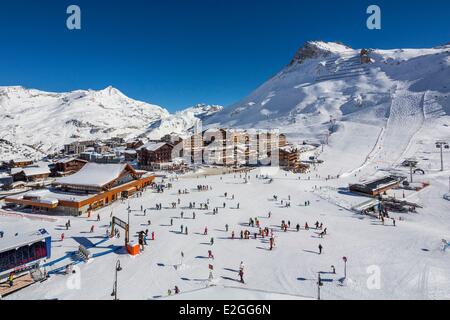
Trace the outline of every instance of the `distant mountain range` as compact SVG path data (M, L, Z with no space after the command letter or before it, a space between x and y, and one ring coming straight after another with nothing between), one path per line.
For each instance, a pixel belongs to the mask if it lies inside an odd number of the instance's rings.
M200 104L171 115L167 110L159 106L137 101L127 97L117 89L110 87L100 91L88 90L80 90L64 93L53 93L19 87L0 87L0 159L6 160L19 157L27 157L38 158L61 149L64 144L77 140L105 139L112 137L122 137L126 139L132 139L138 137L157 139L167 134L174 133L182 134L191 128L200 119L205 119L216 112L222 110L222 106L212 106Z

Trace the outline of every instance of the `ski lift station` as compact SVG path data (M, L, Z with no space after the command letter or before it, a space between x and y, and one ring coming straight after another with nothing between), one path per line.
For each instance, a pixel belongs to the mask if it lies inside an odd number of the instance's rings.
M352 184L349 185L349 190L353 192L359 193L373 197L381 194L391 189L398 187L405 177L398 176L394 175L390 175L385 177L374 180L367 182Z

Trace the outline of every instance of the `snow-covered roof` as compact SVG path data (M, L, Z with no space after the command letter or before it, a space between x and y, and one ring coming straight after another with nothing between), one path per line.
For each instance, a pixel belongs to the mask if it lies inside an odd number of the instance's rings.
M54 197L49 196L48 191L46 190L38 190L36 191L27 192L27 193L23 195L23 199L27 198L31 198L40 203L53 205L57 205L59 201Z
M50 235L45 229L41 229L33 232L29 232L22 234L19 233L18 235L13 237L3 238L0 242L0 251L5 251L17 248L26 245L30 243L37 242L43 240L48 237L50 237Z
M74 174L66 177L60 178L55 181L55 184L70 185L81 185L88 186L101 187L118 178L123 171L127 165L125 164L108 164L86 163L81 170Z
M58 160L57 163L67 163L75 160L84 162L88 162L85 160L84 160L74 157L69 157L71 158L66 158Z
M46 166L41 165L39 166L32 166L21 168L12 168L11 171L11 175L14 175L19 173L24 172L25 176L30 176L41 175L50 174L50 170L47 164Z
M139 148L138 149L138 150L145 149L149 151L155 151L159 149L163 146L167 144L166 142L155 143L153 142L154 143L149 143L144 145Z
M279 149L284 151L287 152L294 152L298 149L293 145L288 145L284 146L279 148Z

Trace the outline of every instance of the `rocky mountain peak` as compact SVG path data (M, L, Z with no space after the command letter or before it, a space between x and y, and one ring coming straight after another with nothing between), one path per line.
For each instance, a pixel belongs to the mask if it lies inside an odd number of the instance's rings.
M294 57L290 63L291 66L297 63L301 64L308 59L314 59L327 57L333 54L345 52L354 50L352 48L342 43L338 42L311 41L307 41L300 49L298 49Z

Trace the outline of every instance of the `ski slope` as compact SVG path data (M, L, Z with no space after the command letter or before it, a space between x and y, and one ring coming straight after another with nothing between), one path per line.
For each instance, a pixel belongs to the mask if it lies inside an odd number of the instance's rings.
M66 232L63 227L68 217L53 217L58 221L30 220L25 217L0 216L1 229L9 236L18 230L22 232L44 227L53 235L53 255L46 268L52 275L47 281L27 288L6 298L11 299L110 299L116 260L120 259L123 270L118 273L120 299L159 299L167 297L167 290L178 286L185 297L219 299L229 296L219 288L225 287L242 288L250 291L246 293L231 293L251 299L277 298L276 294L315 299L317 275L319 271L323 280L322 299L450 299L450 289L446 284L450 279L450 253L441 251L441 239L449 237L448 228L450 203L441 197L446 188L445 176L434 173L426 178L433 182L432 187L417 194L407 193L408 200L416 200L425 206L415 214L391 214L398 220L395 228L389 220L383 225L376 219L356 215L345 207L367 200L363 197L353 195L340 191L353 177L328 180L320 177L320 167L310 178L280 171L273 176L275 182L256 178L257 171L252 171L249 183L245 183L240 175L192 176L173 180L174 187L160 195L148 189L143 196L99 210L101 221L88 217L71 218L72 229ZM123 239L106 239L105 234L111 213L126 221L128 204L132 210L130 217L132 239L136 238L136 232L147 229L155 234L155 241L150 241L144 252L135 258L127 255L123 248ZM77 276L69 276L57 270L72 261L70 253L77 250L80 243L89 248L95 258L89 263L77 263ZM253 239L253 234L257 229L246 226L250 217L258 217L262 226L274 229L276 248L269 252L267 239ZM329 232L322 240L314 228L308 231L303 228L306 221L312 227L316 220L322 222ZM374 289L366 286L374 266L380 270L380 289ZM227 204L214 216L211 210L199 210L199 203L209 200L212 208ZM245 284L239 283L237 272L241 260L245 266ZM252 240L240 240L239 232L245 229L251 230ZM279 230L280 220L291 221L291 228L286 232ZM140 210L141 204L146 208L154 208L156 203L162 203L163 210L148 209L146 217ZM343 256L348 256L347 279L343 281ZM208 184L213 190L197 192L197 184ZM181 208L172 209L170 204L179 198L181 202ZM188 226L188 235L178 233L181 225ZM185 209L189 202L196 202L197 210ZM213 280L209 281L209 264L214 265ZM178 196L178 189L189 189L189 194ZM323 254L319 255L316 248L320 242L324 247ZM286 208L280 203L288 201L290 195L292 207ZM208 250L212 250L215 260L208 259ZM63 242L57 241L63 231L66 237ZM236 234L236 240L229 239L232 229ZM95 233L89 233L90 225L95 225ZM331 274L331 265L336 266L336 274ZM302 229L296 233L295 226L298 222ZM206 225L209 231L207 236L202 234ZM311 206L304 207L305 200L311 201ZM208 244L212 236L215 240L214 245ZM213 284L216 288L202 291ZM196 219L192 219L192 211L196 211ZM229 232L225 232L225 224L229 224ZM278 195L278 201L273 200L273 194ZM180 211L184 211L184 219L180 218ZM239 201L240 209L235 209Z

